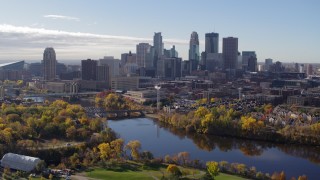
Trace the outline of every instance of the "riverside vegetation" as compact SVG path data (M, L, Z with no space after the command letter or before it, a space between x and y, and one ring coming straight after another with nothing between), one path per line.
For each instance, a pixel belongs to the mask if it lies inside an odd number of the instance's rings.
M256 108L253 112L245 112L237 111L231 106L221 105L209 108L205 106L200 106L193 110L187 113L160 113L158 120L161 122L176 127L174 128L183 129L188 132L192 132L204 134L211 134L216 135L237 137L250 139L261 140L283 143L293 143L311 145L320 145L320 123L289 125L278 124L274 125L269 123L266 118L272 111L273 107L269 104ZM260 116L255 115L259 112Z

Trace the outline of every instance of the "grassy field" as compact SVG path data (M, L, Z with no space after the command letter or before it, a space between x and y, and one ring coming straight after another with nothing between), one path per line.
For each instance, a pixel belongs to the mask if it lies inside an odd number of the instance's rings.
M86 175L91 178L103 180L108 180L112 179L119 180L132 180L139 179L146 180L161 179L162 176L169 177L170 175L166 170L166 165L155 167L143 167L139 164L135 163L127 163L122 165L118 165L117 167L109 168L96 168L86 172ZM195 169L179 167L183 175L182 175L181 179L198 179L203 176L206 172ZM219 180L244 180L244 178L239 177L226 174L220 173L221 174L214 179Z

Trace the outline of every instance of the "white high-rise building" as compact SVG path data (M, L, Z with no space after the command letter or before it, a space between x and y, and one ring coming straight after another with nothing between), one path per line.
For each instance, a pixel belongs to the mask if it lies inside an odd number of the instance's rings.
M44 50L43 57L43 72L44 80L54 80L56 77L56 66L57 62L56 59L56 55L55 51L52 47L48 47Z
M147 43L139 43L136 47L136 60L138 67L147 67L147 53L151 52L150 51L151 45Z
M199 40L197 32L192 32L189 45L189 60L195 60L199 61L200 54L199 53Z

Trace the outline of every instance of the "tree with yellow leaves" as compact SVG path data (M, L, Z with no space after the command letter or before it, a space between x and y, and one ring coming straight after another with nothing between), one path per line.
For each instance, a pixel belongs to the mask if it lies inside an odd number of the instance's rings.
M210 175L212 178L213 180L214 178L214 177L218 175L220 170L219 167L219 166L218 162L212 161L210 161L206 163L207 170Z

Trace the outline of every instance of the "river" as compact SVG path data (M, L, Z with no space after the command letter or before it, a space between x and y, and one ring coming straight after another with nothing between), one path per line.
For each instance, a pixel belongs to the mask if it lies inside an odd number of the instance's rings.
M272 174L275 171L285 171L286 175L288 179L293 176L297 177L304 174L311 180L318 180L320 173L320 147L315 147L305 146L276 144L267 142L256 141L222 137L191 134L187 134L183 131L172 128L165 127L160 125L154 120L147 118L135 118L137 119L114 120L109 120L107 124L127 142L131 140L139 140L142 145L142 150L147 150L153 153L155 157L163 157L166 155L174 155L179 153L185 151L190 153L190 159L197 159L204 162L213 160L214 161L220 161L224 160L230 163L236 162L245 164L249 167L254 166L259 171Z

